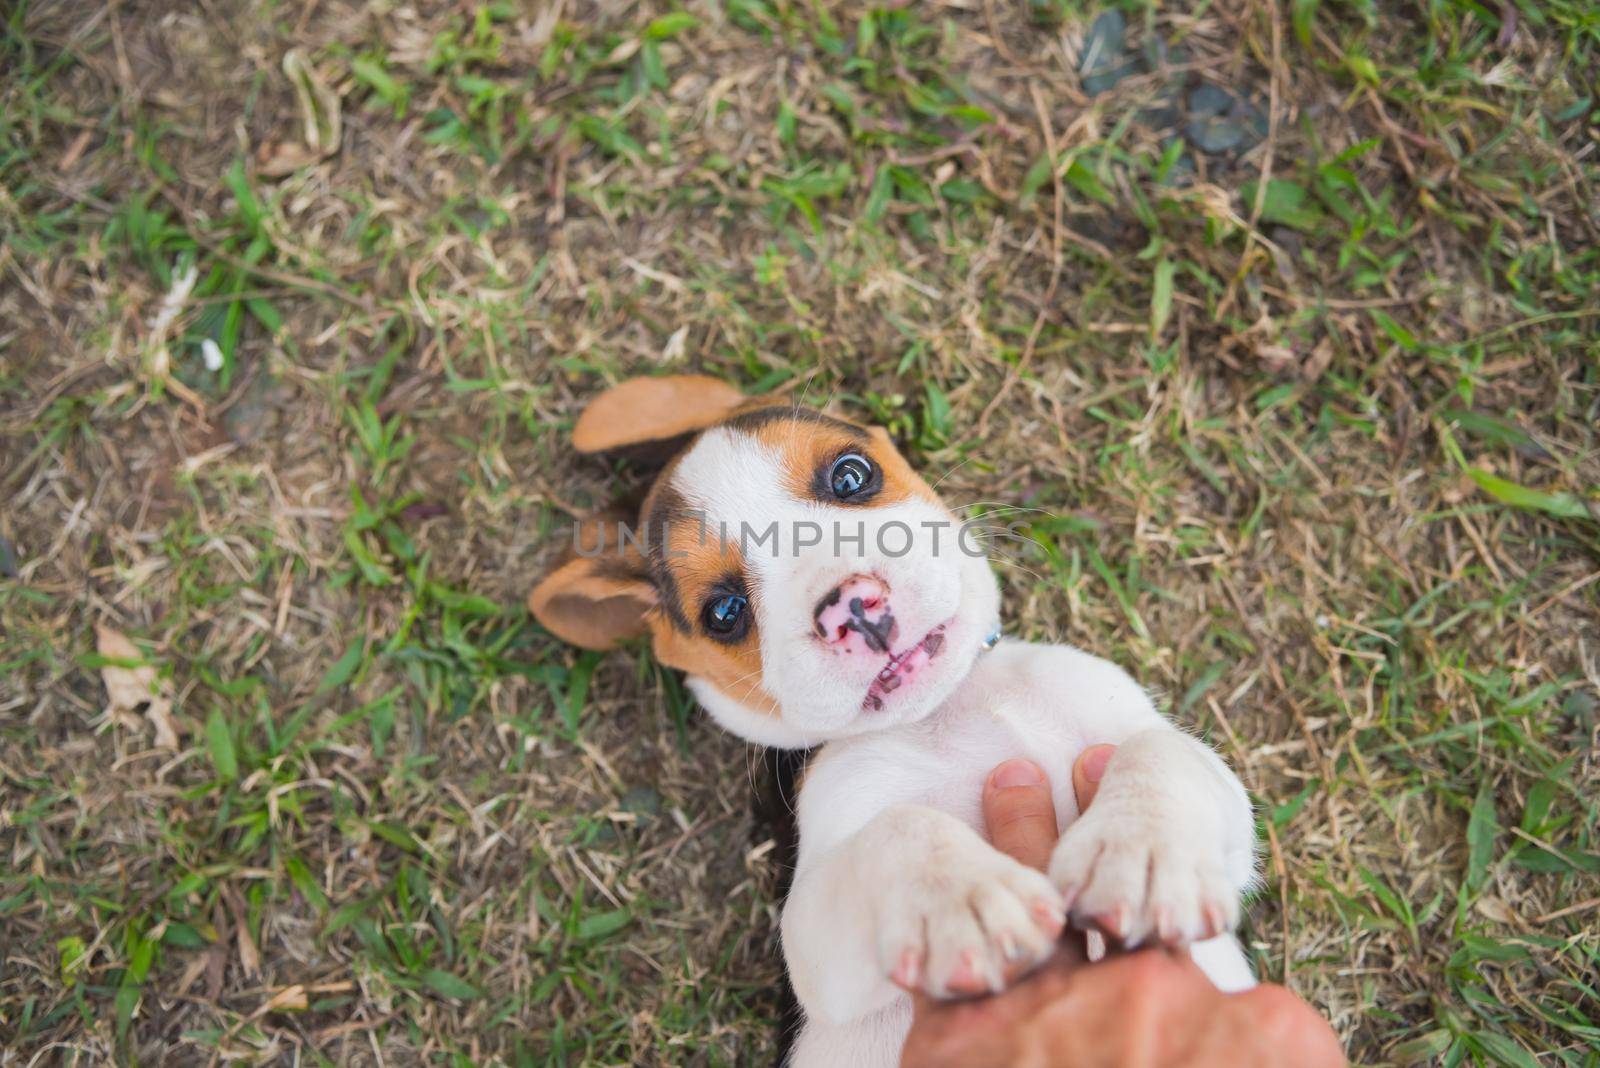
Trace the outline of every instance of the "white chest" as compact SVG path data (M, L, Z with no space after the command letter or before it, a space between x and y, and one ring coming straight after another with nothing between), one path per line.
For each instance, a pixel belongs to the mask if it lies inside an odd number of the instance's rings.
M1071 765L1080 751L1092 740L1081 719L1073 715L1073 698L1047 673L1039 671L1027 645L1007 645L982 658L971 675L936 714L923 722L852 744L850 753L838 755L856 766L852 779L904 784L903 799L945 811L981 830L981 792L986 777L1000 763L1020 756L1041 766L1053 787L1059 824L1063 829L1077 817L1071 786Z

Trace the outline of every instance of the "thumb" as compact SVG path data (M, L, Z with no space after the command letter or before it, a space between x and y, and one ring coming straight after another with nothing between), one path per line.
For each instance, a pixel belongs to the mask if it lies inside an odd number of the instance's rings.
M992 772L985 784L983 794L983 812L990 839L995 848L1023 864L1042 870L1046 867L1058 836L1056 819L1050 787L1043 772L1036 764L1024 759L1015 759L1003 763Z
M1083 751L1074 765L1072 773L1074 791L1080 814L1089 807L1098 791L1100 782L1117 746L1108 744L1094 745Z

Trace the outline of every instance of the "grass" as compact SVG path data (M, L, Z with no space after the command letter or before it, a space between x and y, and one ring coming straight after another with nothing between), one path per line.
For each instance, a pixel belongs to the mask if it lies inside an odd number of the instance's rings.
M1127 664L1228 755L1258 799L1267 879L1247 922L1258 965L1328 1013L1358 1064L1600 1065L1597 698L1600 694L1600 160L1600 17L1589 3L1229 1L1170 7L1049 1L887 8L750 0L653 6L434 4L373 8L241 1L233 4L14 4L0 32L0 535L0 1061L7 1063L750 1063L764 1060L777 1001L770 850L748 804L753 753L717 734L644 650L599 658L555 644L520 604L573 518L627 487L625 473L572 458L565 438L585 397L627 374L690 368L839 405L887 425L953 502L1010 523L995 544L1012 632L1068 640ZM104 676L121 670L171 700L177 747L158 747L148 713L108 705ZM97 624L131 638L137 658L104 653Z

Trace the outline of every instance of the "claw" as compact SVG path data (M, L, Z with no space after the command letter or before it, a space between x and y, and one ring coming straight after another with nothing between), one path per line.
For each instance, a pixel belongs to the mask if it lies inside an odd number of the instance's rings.
M1052 901L1044 897L1034 898L1031 907L1031 912L1038 926L1053 937L1060 934L1065 924L1065 913Z
M1068 883L1060 888L1063 911L1069 913L1081 890L1080 886L1074 883Z
M1022 959L1026 956L1026 952L1009 932L1003 932L1000 936L999 941L1001 952L1007 961L1015 962Z
M979 993L989 988L991 984L985 977L980 964L978 951L968 948L962 952L958 965L947 981L947 988L953 992L965 994Z
M1100 914L1093 917L1095 923L1109 935L1121 940L1127 937L1129 930L1131 918L1131 912L1127 904L1119 904L1109 913Z
M891 980L904 989L911 990L917 988L921 975L921 962L919 954L913 949L908 948L902 952L898 962L891 974Z

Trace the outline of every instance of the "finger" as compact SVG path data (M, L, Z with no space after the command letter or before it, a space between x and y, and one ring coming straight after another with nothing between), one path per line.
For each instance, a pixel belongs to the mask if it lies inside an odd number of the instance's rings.
M1049 784L1041 769L1030 761L1015 758L998 766L984 784L983 809L990 840L997 849L1023 864L1042 870L1046 867L1058 836L1057 824Z
M1094 799L1108 763L1116 749L1115 745L1103 744L1089 747L1080 755L1073 768L1073 779L1074 791L1080 813L1087 809Z
M1340 1041L1330 1025L1316 1010L1281 986L1266 984L1228 998L1241 1017L1251 1020L1248 1028L1262 1048L1261 1064L1292 1063L1310 1068L1344 1068L1346 1062Z

